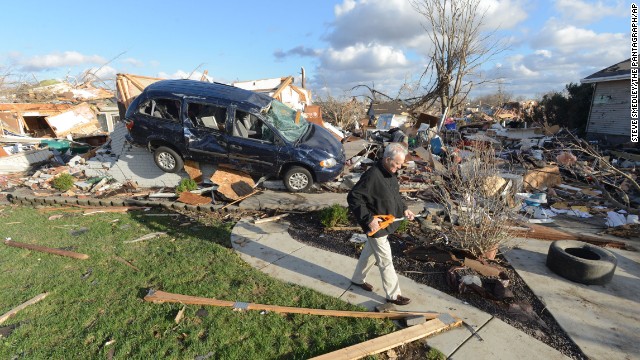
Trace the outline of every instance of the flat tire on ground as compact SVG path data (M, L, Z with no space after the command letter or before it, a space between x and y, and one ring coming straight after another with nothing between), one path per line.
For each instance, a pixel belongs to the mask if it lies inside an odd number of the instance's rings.
M154 152L154 160L156 164L159 168L165 172L170 173L175 173L179 171L183 168L183 160L181 156L174 150L168 147L164 146L159 146Z
M546 263L547 267L557 274L569 280L580 283L590 285L602 285L608 283L613 277L617 264L617 259L613 253L600 247L579 241L565 240L559 240L552 243L549 248Z
M306 169L298 166L294 166L287 171L283 177L283 181L287 189L291 192L304 192L308 190L313 184L313 178L310 172Z

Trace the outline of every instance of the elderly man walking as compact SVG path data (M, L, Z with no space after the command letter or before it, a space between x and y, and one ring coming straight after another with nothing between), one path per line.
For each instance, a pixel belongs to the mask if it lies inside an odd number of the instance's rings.
M399 228L400 222L393 222L385 228L380 228L380 218L374 218L374 215L392 215L397 218L402 216L411 221L415 215L409 210L400 195L396 172L401 168L407 154L407 148L402 143L390 143L385 148L383 158L364 173L358 182L349 193L347 199L350 211L354 214L358 222L366 233L374 233L368 236L352 278L352 283L359 286L367 291L373 291L373 286L366 282L366 278L373 265L377 264L381 274L383 287L386 294L386 301L398 305L406 305L410 303L410 299L401 295L398 279L393 265L391 249L387 237Z

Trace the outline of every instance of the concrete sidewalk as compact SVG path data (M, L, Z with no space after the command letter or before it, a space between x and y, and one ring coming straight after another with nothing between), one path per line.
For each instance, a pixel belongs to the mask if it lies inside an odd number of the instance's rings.
M640 253L616 249L608 248L616 257L618 262L614 277L610 282L604 285L585 285L572 282L555 274L545 265L548 251L551 242L531 239L522 240L515 239L516 246L511 250L504 253L505 257L531 289L546 306L558 323L587 356L592 359L631 359L640 357L640 305L637 300L640 295Z
M373 272L367 280L375 287L372 293L351 285L350 278L356 263L356 259L305 245L291 238L287 231L289 224L284 221L254 225L249 219L243 219L232 229L231 242L233 247L247 263L278 279L308 287L325 294L336 297L353 304L361 305L371 310L377 305L386 302L379 274ZM416 282L403 276L399 276L402 293L413 300L409 306L400 307L402 310L448 312L458 316L473 328L483 340L481 341L463 326L428 338L428 344L438 349L452 359L568 359L563 354L523 332L480 310L444 293Z

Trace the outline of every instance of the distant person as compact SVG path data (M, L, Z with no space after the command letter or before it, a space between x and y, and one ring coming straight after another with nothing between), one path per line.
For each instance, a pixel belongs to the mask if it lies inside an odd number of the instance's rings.
M407 207L399 194L399 186L396 173L401 167L408 152L406 147L399 143L389 143L384 150L383 158L363 174L358 182L349 193L347 199L350 211L354 214L359 224L366 233L377 231L371 236L367 236L367 240L362 251L352 278L352 283L367 291L373 291L373 286L366 282L366 278L373 265L377 264L381 274L383 287L386 294L386 301L398 305L406 305L410 303L410 299L401 295L398 279L392 260L392 252L387 237L400 227L400 222L394 222L384 229L380 229L380 218L374 218L374 215L392 215L397 218L403 216L412 221L415 215Z

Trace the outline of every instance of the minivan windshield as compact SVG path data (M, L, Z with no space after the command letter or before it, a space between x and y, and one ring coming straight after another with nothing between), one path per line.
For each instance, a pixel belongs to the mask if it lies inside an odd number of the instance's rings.
M267 122L274 126L287 141L294 142L304 135L310 126L310 125L302 113L296 111L279 101L273 99L266 114L266 118Z

